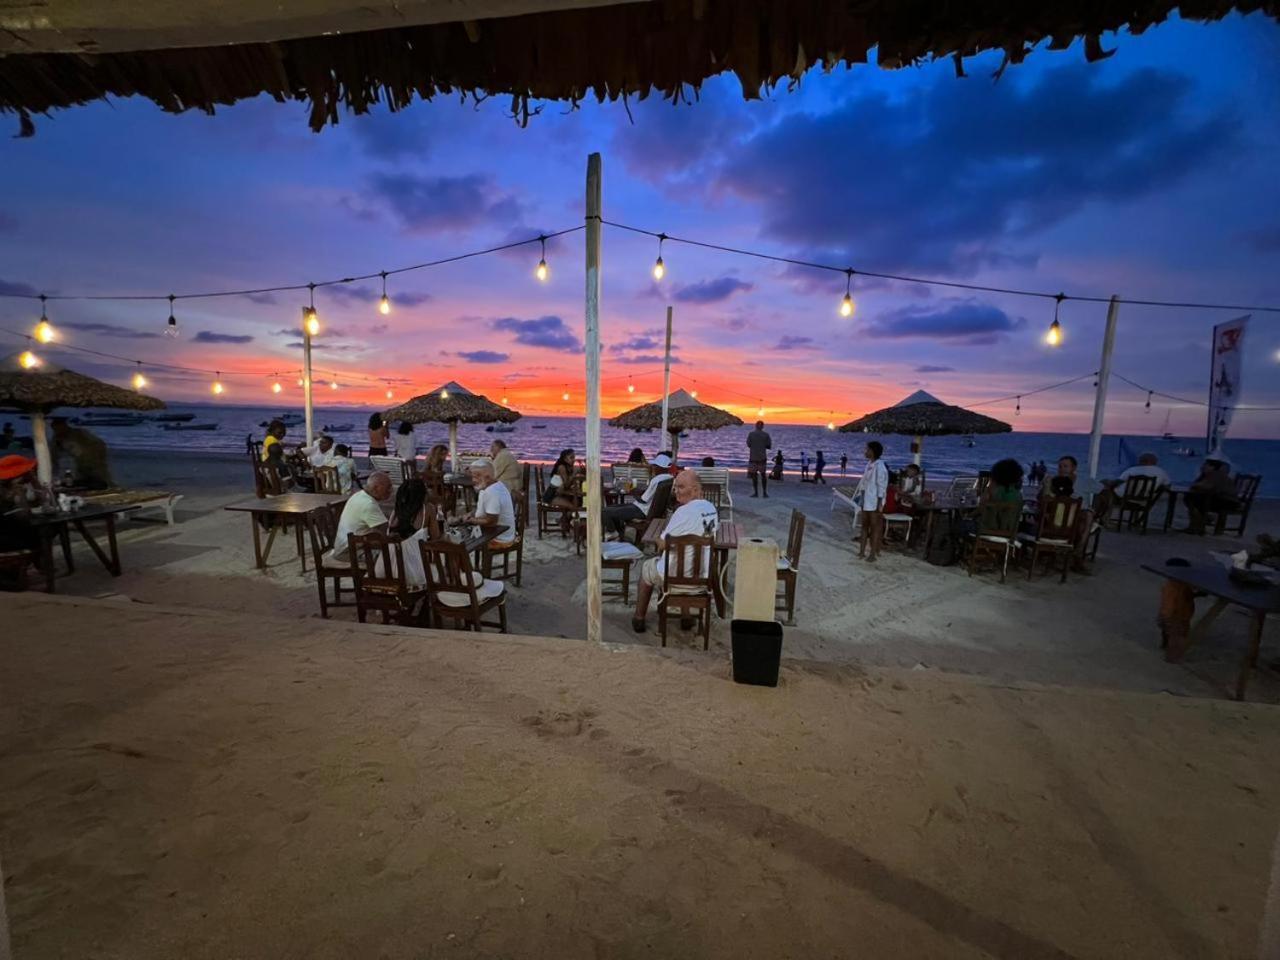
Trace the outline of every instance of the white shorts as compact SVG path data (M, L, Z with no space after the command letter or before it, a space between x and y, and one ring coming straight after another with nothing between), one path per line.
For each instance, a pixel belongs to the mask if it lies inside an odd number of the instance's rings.
M660 557L651 557L644 560L641 566L640 573L640 581L656 588L661 588L663 584L663 572L659 565Z

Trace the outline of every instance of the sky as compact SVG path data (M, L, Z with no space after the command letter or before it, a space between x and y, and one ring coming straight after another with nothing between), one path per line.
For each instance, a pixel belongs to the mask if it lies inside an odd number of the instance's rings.
M1280 26L1258 14L1205 25L1173 21L1136 36L1105 37L1112 58L1087 65L1080 43L1053 53L1042 47L994 80L998 56L971 58L962 79L948 60L889 72L872 65L818 71L747 101L732 74L709 80L692 103L548 104L521 129L500 101L442 98L309 131L306 105L258 99L206 114L165 114L148 101L118 99L38 118L35 138L0 138L0 166L11 189L0 212L0 293L161 294L303 284L429 262L582 225L586 155L602 153L604 218L655 232L859 270L1072 295L1280 306L1280 124ZM1107 305L1064 301L1062 346L1044 344L1054 301L853 276L854 316L840 316L846 276L666 242L664 279L654 282L655 238L605 227L602 277L602 407L606 416L661 396L664 311L675 308L672 384L751 420L839 424L923 388L954 404L1027 394L977 408L1027 430L1088 432ZM390 277L391 314L378 314L379 280L317 289L317 404L387 404L456 380L528 414L580 415L584 407L584 236L581 230L548 243L549 280L537 281L538 243ZM164 338L168 302L51 301L48 314L64 344L143 361L141 365L45 347L48 360L124 384L140 368L165 400L211 400L212 373L165 370L154 363L220 371L225 403L300 407L302 292L176 302L180 337ZM1124 306L1120 310L1113 369L1149 389L1200 401L1207 392L1211 327L1242 312ZM1131 433L1203 431L1204 408L1157 397L1113 380L1105 428ZM1241 405L1280 407L1280 314L1257 313L1249 323ZM1232 436L1280 438L1280 411L1238 411ZM25 335L39 316L38 303L0 297L0 328ZM1032 395L1037 388L1078 377L1075 385ZM0 334L14 352L23 339Z

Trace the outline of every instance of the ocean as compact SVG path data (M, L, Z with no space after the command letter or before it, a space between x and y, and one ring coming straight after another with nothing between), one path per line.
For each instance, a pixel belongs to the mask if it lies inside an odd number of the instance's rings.
M262 438L263 422L286 411L278 407L236 407L206 404L169 404L165 413L195 413L195 422L218 423L217 431L163 431L155 422L123 427L91 427L113 448L163 451L171 449L234 453L244 452L246 437ZM1088 434L1018 432L975 437L972 448L962 437L924 438L923 459L928 476L938 478L977 471L1010 456L1025 464L1042 459L1052 468L1059 455L1070 454L1087 463ZM839 478L839 455L848 454L848 473L860 473L865 442L876 438L884 444L886 461L893 469L911 461L910 437L838 433L821 426L767 425L776 450L784 452L788 472L798 471L800 454L823 451L827 461L826 477ZM550 462L567 446L581 453L585 448L585 419L525 416L517 422L512 433L491 434L481 425L460 425L459 449L484 450L495 436L501 436L519 457ZM1261 496L1280 497L1280 440L1228 440L1223 447L1235 470L1262 474ZM719 466L746 467L745 437L752 425L709 432L696 430L680 443L681 462L693 463L711 455ZM1134 454L1153 451L1176 482L1193 479L1204 452L1204 438L1173 441L1130 435L1123 438ZM338 443L349 443L358 456L367 448L368 409L318 408L316 427L352 427L329 431ZM650 457L660 449L657 431L643 435L603 425L602 432L603 462L622 460L637 445ZM1121 436L1109 435L1103 439L1100 474L1114 476L1124 467L1120 459ZM438 442L447 443L448 431L444 424L423 424L414 428L419 452ZM291 427L286 442L301 441L303 427ZM30 431L16 415L9 415L20 435ZM1177 455L1176 449L1197 450L1197 456Z

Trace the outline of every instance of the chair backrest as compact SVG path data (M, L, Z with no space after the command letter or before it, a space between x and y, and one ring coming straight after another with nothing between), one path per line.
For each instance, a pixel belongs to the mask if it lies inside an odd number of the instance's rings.
M791 515L789 532L785 556L791 569L797 571L799 564L806 521L806 516L800 511L793 509Z
M647 464L625 463L613 463L612 468L612 474L615 482L628 481L642 485L649 481L651 474L651 469Z
M279 496L285 492L285 482L278 469L274 464L255 462L254 468L255 493L260 499L269 496Z
M670 505L674 481L668 481L659 484L654 493L646 518L650 520L666 516Z
M535 491L538 502L541 503L546 489L546 478L544 472L544 467L538 464L534 469Z
M319 507L309 512L307 516L307 526L313 558L317 570L323 565L323 556L333 548L341 511L344 504L340 502L335 504Z
M684 535L666 539L665 552L664 589L669 592L677 588L704 587L709 591L711 587L711 571L710 554L714 541L714 537L695 535Z
M315 492L320 493L328 493L337 494L341 492L337 468L329 466L314 467Z
M1050 497L1040 500L1040 520L1038 530L1038 538L1042 540L1062 540L1073 542L1077 531L1079 513L1082 507L1082 498L1067 496Z
M976 490L980 495L991 484L991 472L988 470L979 471L977 479Z
M512 494L513 509L516 525L516 533L517 537L522 536L525 530L527 522L527 496L526 491L522 490Z
M469 472L471 463L479 459L488 459L490 455L486 452L474 451L458 451L458 463L453 466L453 472L465 474Z
M523 523L527 525L528 520L531 489L530 484L532 469L531 463L522 463L522 484L521 488L522 500Z
M369 457L372 470L386 472L391 481L393 488L397 488L408 478L416 475L416 469L415 465L396 457L377 455L373 455Z
M982 535L1012 537L1016 534L1022 511L1022 500L1013 501L990 501L982 505L979 516L978 527L978 534Z
M952 478L946 491L946 495L956 495L978 491L979 476L957 476Z
M433 600L442 592L458 594L467 597L474 612L478 615L479 601L476 589L476 583L469 555L464 544L457 543L444 539L420 540L419 548L426 577L428 596Z
M1126 481L1121 497L1126 501L1132 500L1145 503L1154 496L1159 485L1157 477L1148 475L1131 475Z
M1256 474L1245 474L1241 473L1236 475L1235 480L1236 498L1244 505L1251 504L1260 485L1261 476Z
M357 593L376 596L401 595L408 591L401 555L401 545L396 537L381 531L372 531L367 534L348 534L348 554Z

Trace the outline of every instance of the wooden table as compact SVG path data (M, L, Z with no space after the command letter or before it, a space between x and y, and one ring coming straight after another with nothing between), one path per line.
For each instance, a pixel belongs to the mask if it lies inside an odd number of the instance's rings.
M1163 526L1164 532L1168 532L1172 526L1179 496L1183 496L1190 491L1189 486L1170 484L1165 490L1167 501L1167 506Z
M252 527L256 569L265 569L276 534L280 528L292 524L295 530L298 555L305 573L306 567L306 558L303 539L304 521L307 514L318 508L345 501L350 495L340 494L287 493L278 496L251 499L224 507L228 511L249 513ZM261 539L260 522L263 518L269 522L269 534L264 548Z
M1216 598L1213 604L1192 626L1188 642L1188 649L1202 636L1209 626L1228 605L1239 605L1252 614L1249 643L1236 684L1235 696L1237 700L1243 700L1250 671L1256 664L1264 625L1268 614L1280 613L1280 585L1274 583L1269 586L1253 586L1241 585L1230 579L1228 571L1223 565L1202 563L1184 567L1143 564L1142 569Z
M951 513L971 509L976 509L979 505L977 499L945 496L935 496L931 502L926 502L922 499L913 500L912 509L913 514L927 514L923 539L924 550L927 557L932 537L935 518L939 513Z
M713 567L711 581L718 614L723 620L727 610L727 587L728 555L729 551L736 550L740 539L743 535L743 525L738 523L720 523L712 547ZM655 518L650 521L641 539L641 544L655 547L664 534L669 518Z
M107 571L114 577L120 576L122 571L117 544L115 522L117 515L139 509L137 504L87 504L76 510L49 514L32 513L29 519L32 527L40 537L40 561L46 580L46 590L54 594L56 575L53 558L53 540L60 539L68 574L74 572L74 563L71 550L69 531L72 526L97 557ZM86 527L86 523L99 520L105 523L107 538L106 552Z

